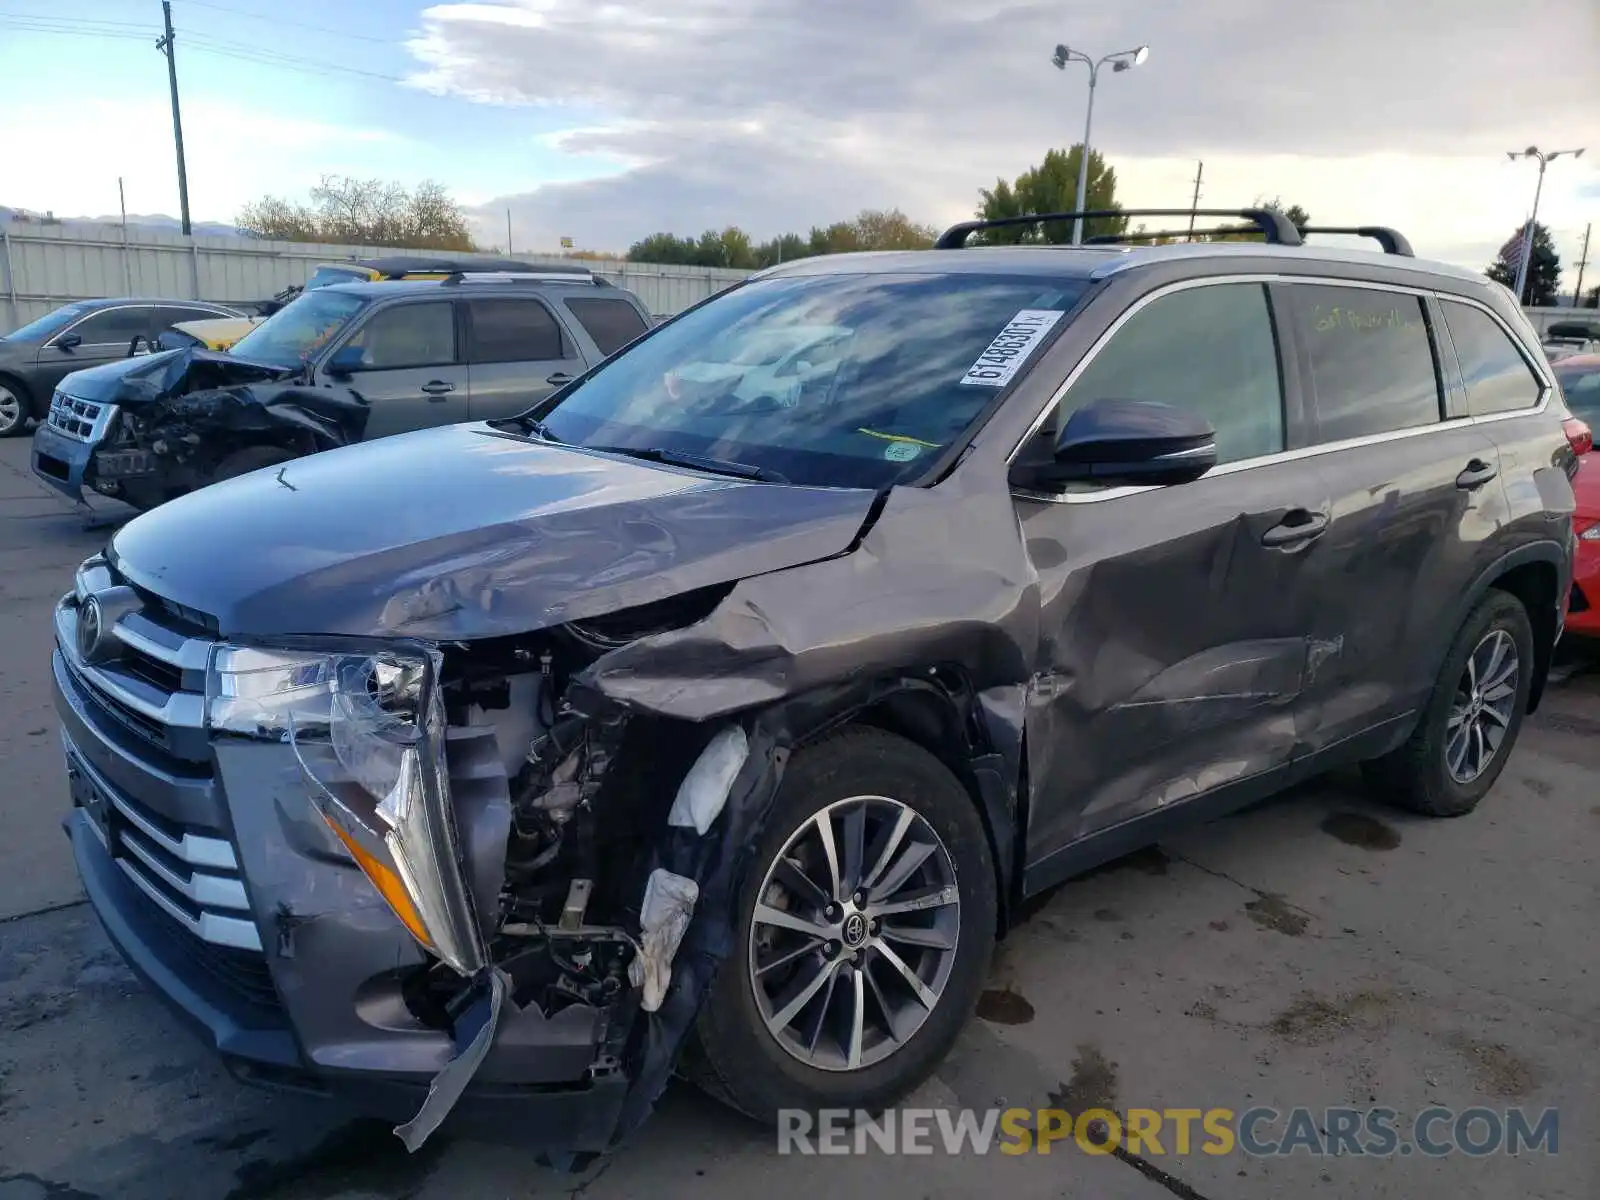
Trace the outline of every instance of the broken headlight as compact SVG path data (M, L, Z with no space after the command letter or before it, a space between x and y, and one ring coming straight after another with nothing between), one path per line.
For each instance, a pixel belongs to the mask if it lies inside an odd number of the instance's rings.
M410 645L365 652L320 654L219 646L208 676L207 717L212 730L292 742L303 770L313 784L311 800L349 853L418 943L460 973L470 976L488 960L459 859L444 753L446 722L438 684L438 652Z

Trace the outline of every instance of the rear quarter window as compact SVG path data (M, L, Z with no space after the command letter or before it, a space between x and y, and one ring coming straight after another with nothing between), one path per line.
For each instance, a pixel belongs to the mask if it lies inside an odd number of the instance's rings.
M593 340L602 354L609 356L645 332L647 328L645 320L632 304L620 297L569 299L565 301L567 308Z
M1290 299L1290 314L1302 352L1319 442L1326 443L1420 427L1440 421L1442 394L1429 322L1422 299L1417 295L1367 288L1295 283L1284 288Z
M1542 396L1543 384L1503 327L1487 313L1471 305L1443 298L1441 305L1467 392L1469 413L1474 416L1490 415L1534 407Z

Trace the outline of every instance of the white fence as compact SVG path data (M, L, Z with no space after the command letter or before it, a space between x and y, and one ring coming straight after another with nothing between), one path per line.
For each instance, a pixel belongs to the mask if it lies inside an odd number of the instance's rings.
M147 228L74 224L69 226L0 222L0 333L8 332L68 302L81 299L124 296L240 302L266 299L290 285L304 284L320 263L419 251L385 247L325 245L263 241L239 237L185 236ZM635 292L653 314L674 314L748 276L748 271L595 261L584 263L610 282ZM574 260L518 255L519 261L571 264Z
M1542 337L1551 324L1577 322L1600 326L1600 309L1567 307L1548 307L1526 308L1524 312Z

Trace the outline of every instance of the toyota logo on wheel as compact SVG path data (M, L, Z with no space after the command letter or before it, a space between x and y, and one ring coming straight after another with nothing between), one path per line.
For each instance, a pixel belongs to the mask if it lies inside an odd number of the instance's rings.
M867 930L866 918L858 912L853 912L846 919L842 928L842 936L847 945L852 947L860 945L865 938Z

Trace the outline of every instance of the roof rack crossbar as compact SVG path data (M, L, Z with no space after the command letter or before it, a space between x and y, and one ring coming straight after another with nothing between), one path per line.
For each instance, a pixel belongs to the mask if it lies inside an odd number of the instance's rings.
M1132 232L1120 235L1099 235L1084 238L1084 245L1098 245L1150 241L1161 238L1169 238L1181 241L1227 235L1247 234L1252 231L1236 226L1219 226L1211 228L1182 229Z
M566 271L543 272L539 271L458 271L450 273L442 282L447 286L458 285L464 282L546 282L576 284L587 286L609 286L609 284L588 272Z
M1027 214L1022 216L962 222L948 228L934 244L937 249L958 249L965 246L970 235L988 229L1023 226L1080 219L1150 217L1229 217L1250 222L1268 243L1298 247L1304 243L1298 228L1283 214L1271 209L1116 209ZM1109 241L1137 240L1138 234L1101 235L1093 240L1099 245ZM1224 232L1245 232L1249 230L1227 230Z
M1360 236L1376 240L1386 254L1410 257L1415 256L1411 245L1406 237L1394 229L1380 226L1334 227L1306 226L1300 232L1310 234L1332 234Z

